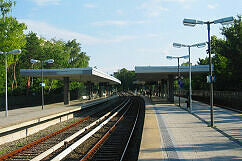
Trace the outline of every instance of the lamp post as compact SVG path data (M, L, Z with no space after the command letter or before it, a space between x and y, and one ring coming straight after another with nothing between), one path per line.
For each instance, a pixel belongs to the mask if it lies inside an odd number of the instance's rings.
M181 58L186 59L190 56L188 55L184 56L178 57L168 56L166 58L171 60L172 59L177 59L178 61L178 77L179 91L179 108L180 106L180 87L181 89L180 84L180 68L179 61Z
M184 47L188 47L189 57L189 98L190 112L192 111L192 93L191 78L191 59L190 52L190 48L193 47L201 48L206 46L206 43L200 43L191 45L187 45L178 43L173 43L173 47L179 48Z
M7 54L12 54L16 55L21 53L21 49L17 49L7 52L1 52L0 50L0 54L4 54L5 56L5 116L8 117L8 105L7 90Z
M210 86L210 113L211 121L210 126L214 126L213 106L213 89L212 72L212 64L211 51L210 34L210 24L219 24L217 23L224 24L229 24L233 22L234 18L232 17L225 17L227 18L222 18L217 20L211 21L203 21L192 19L185 19L184 18L183 23L185 26L189 26L193 27L197 24L201 24L201 25L205 24L207 25L208 33L208 45L209 63L209 76L210 82L209 80Z
M42 100L42 111L44 108L44 89L42 88L46 85L43 83L43 63L53 63L54 61L54 59L50 59L42 61L40 60L31 59L30 61L32 64L37 63L41 63L41 77L42 81L41 86Z

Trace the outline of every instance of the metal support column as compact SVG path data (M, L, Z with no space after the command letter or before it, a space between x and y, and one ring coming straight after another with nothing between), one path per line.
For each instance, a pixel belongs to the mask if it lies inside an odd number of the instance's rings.
M70 97L69 82L69 77L64 77L64 103L65 105L69 105Z
M168 75L168 101L174 103L174 89L173 91L174 87L173 88L174 85L173 80L173 76L172 75Z

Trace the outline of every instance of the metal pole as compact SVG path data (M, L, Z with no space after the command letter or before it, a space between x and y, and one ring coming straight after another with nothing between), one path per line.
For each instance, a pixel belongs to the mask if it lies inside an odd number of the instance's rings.
M180 95L181 91L180 82L180 74L179 61L179 56L178 59L178 76L179 90L179 108L180 106Z
M7 52L3 53L5 54L5 116L8 117L8 105L7 92L8 92L7 89Z
M213 107L213 88L212 73L212 64L211 49L210 34L210 22L207 22L208 34L208 45L209 61L209 69L210 73L209 77L210 83L210 107L211 105L210 109L211 121L211 125L212 127L214 126L214 122Z
M191 46L188 46L189 52L189 98L190 110L191 113L192 109L192 88L191 83L192 85L191 76L191 65L190 54L190 50Z
M44 108L44 96L43 83L43 63L41 60L41 75L42 81L41 85L42 91L42 111Z

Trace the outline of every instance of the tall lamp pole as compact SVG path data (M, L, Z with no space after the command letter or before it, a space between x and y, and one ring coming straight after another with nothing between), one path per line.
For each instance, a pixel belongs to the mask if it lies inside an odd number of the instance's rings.
M186 59L190 56L187 55L186 56L176 57L171 56L167 56L166 58L171 60L172 59L177 59L178 61L178 77L179 91L179 97L178 95L179 99L179 108L180 106L180 94L181 90L180 81L180 68L179 61L181 58Z
M41 100L42 104L42 111L44 108L44 90L43 75L43 63L52 63L55 61L52 59L44 60L44 61L32 59L30 61L32 64L37 63L41 63L41 81L42 79L41 88L41 97L42 95L41 99L42 101Z
M184 47L188 47L189 57L189 101L190 113L192 110L192 84L191 86L192 82L191 84L192 81L191 76L192 78L191 73L191 58L190 49L191 47L195 47L200 48L206 46L206 43L200 43L191 45L187 45L178 43L173 43L173 47L179 48Z
M4 54L5 56L5 117L8 117L8 104L7 91L8 93L7 88L7 54L12 54L16 55L21 53L21 49L17 49L7 52L1 52L0 50L0 54Z
M185 26L189 26L193 27L197 24L201 24L201 25L205 24L207 25L208 35L208 45L209 63L209 73L210 93L210 113L211 121L210 126L214 126L213 103L213 84L212 67L212 63L211 50L210 33L210 24L219 24L217 23L224 24L229 24L233 22L234 18L232 17L227 17L225 18L224 18L212 21L203 21L192 19L185 19L184 18L183 23Z

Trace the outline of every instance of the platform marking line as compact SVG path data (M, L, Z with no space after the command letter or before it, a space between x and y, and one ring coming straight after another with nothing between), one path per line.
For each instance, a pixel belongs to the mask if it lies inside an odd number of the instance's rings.
M174 140L166 125L166 124L160 113L159 115L158 107L153 107L155 111L160 133L162 139L165 147L163 147L165 151L167 154L168 160L178 161L180 160L184 160L184 159L183 155L176 150L176 145Z

